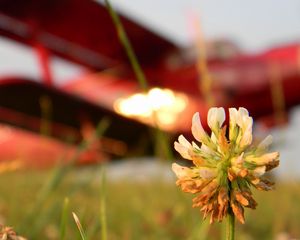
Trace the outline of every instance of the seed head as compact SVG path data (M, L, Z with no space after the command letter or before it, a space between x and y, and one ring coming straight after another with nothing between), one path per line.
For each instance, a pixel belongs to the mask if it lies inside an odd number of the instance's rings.
M230 207L234 214L241 223L245 223L244 216L244 207L255 209L257 204L253 197L250 189L251 185L259 190L271 190L274 184L263 177L264 174L279 165L279 152L267 152L272 140L271 136L266 137L262 142L257 145L252 144L252 129L253 121L245 107L237 109L233 108L229 109L230 120L228 133L223 125L225 118L225 112L223 108L211 108L208 113L207 121L211 131L210 137L203 128L200 120L199 113L195 113L192 120L192 126L191 131L198 143L192 142L191 144L182 134L174 144L175 149L180 153L184 159L191 160L194 166L190 167L186 167L173 163L172 168L178 179L176 183L185 192L199 194L193 200L193 207L199 207L205 218L210 214L210 222L221 221L227 214Z

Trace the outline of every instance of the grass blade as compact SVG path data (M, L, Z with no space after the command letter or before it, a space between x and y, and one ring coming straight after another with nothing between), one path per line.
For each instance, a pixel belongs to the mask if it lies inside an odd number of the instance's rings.
M189 237L188 240L203 240L207 239L208 235L209 228L210 226L209 221L198 221L200 222L196 224Z
M25 218L21 224L19 228L19 232L24 232L28 235L36 231L26 232L27 226L28 221L32 223L32 228L35 229L35 222L37 221L36 216L36 212L40 212L43 205L50 195L55 191L71 168L75 165L81 153L91 145L97 138L101 137L106 130L110 124L109 118L103 118L99 123L93 136L89 141L82 141L78 147L73 157L70 162L65 165L60 166L55 169L52 174L48 180L43 186L37 196L37 198L33 207L29 213Z
M109 1L105 0L105 3L115 26L119 39L123 46L126 52L133 69L138 81L141 88L145 91L148 89L148 84L145 76L138 61L134 51L129 40L125 31L118 15L112 7Z
M80 222L78 217L77 216L73 211L72 213L73 217L80 233L81 237L82 240L87 240L85 233Z
M127 36L126 32L118 15L110 3L109 0L105 0L105 4L111 17L116 29L119 39L125 50L136 77L141 89L146 92L149 88L147 79L140 65L136 55L133 49L129 39ZM169 160L173 159L173 155L171 149L168 147L170 144L165 133L159 127L158 123L157 114L155 110L153 110L152 116L151 116L154 122L155 128L155 140L159 146L163 146L159 148L158 156L164 155L162 157Z
M100 193L100 214L101 232L102 240L107 240L107 230L106 213L106 189L105 176L105 172L104 165L101 170L101 183L100 188L101 186Z
M65 198L64 203L61 219L60 232L60 240L64 240L65 239L65 235L67 223L69 208L69 199L67 198Z

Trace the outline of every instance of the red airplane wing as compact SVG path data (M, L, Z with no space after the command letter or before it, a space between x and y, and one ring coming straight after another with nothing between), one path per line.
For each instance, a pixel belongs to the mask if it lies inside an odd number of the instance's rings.
M47 48L51 52L94 69L104 69L120 63L124 63L129 62L123 48L118 39L115 28L109 15L105 7L91 0L30 0L26 1L20 0L0 0L0 34L23 42L34 46L41 45ZM121 20L132 43L134 49L140 61L144 64L151 63L158 58L170 51L177 48L174 44L121 15Z
M43 114L41 104L41 100L47 96L48 104L51 104L48 117L51 124L49 135L65 141L69 141L77 143L82 139L82 128L86 120L96 126L101 119L107 117L113 120L105 133L105 137L111 139L115 139L126 143L128 148L134 147L137 141L143 134L147 134L146 126L136 121L125 118L108 109L101 108L94 103L85 100L57 89L39 84L26 79L11 78L6 80L2 79L0 82L0 122L6 123L30 130L37 133L40 133L43 120Z

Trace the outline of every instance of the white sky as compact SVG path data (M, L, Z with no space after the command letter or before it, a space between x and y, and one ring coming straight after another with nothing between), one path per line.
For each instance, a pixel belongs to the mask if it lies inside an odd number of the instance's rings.
M300 40L300 0L253 0L249 1L237 0L148 0L110 0L114 5L125 12L155 29L160 29L160 31L179 43L188 44L190 36L188 19L191 12L199 16L201 20L203 30L207 39L219 37L225 37L233 40L240 44L244 49L252 51L258 51L274 44Z
M25 76L33 80L39 81L41 75L39 63L36 54L32 50L32 49L22 44L18 44L6 38L0 38L0 77L13 76ZM51 60L51 66L54 82L54 84L58 85L63 84L76 77L85 69L78 65L68 62L54 56Z

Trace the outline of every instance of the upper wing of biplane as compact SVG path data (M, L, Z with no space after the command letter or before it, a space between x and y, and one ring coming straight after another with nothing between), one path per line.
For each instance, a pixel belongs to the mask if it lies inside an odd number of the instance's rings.
M96 70L105 69L128 61L123 48L119 42L115 28L109 15L105 7L99 3L91 0L30 0L26 1L18 0L0 0L0 34L33 46L41 45L53 53ZM152 63L163 55L177 48L174 44L151 31L123 16L120 17L122 21L139 60L142 64Z

